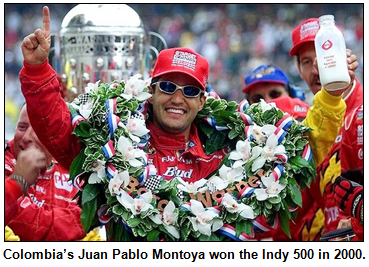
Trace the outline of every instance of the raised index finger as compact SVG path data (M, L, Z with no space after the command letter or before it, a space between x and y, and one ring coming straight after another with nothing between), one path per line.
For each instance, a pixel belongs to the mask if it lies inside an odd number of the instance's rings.
M48 7L46 6L44 6L43 9L43 30L46 37L48 37L50 34L50 12Z

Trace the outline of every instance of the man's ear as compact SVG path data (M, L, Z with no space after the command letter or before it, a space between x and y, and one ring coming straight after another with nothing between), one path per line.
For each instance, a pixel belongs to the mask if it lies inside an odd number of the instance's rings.
M151 95L154 95L155 91L153 87L151 85L149 86L148 87L149 90L148 91ZM152 103L152 96L148 99L148 101L151 105Z
M203 94L200 98L200 105L198 111L201 111L203 109L205 101L206 101L206 96Z

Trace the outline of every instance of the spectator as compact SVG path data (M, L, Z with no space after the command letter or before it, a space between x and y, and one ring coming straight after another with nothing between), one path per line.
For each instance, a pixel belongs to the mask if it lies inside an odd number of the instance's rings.
M246 75L245 80L246 85L242 91L245 95L250 104L256 103L263 99L267 102L270 100L285 96L298 97L304 100L304 94L298 92L296 87L291 87L287 74L280 69L274 66L270 65L261 65ZM300 92L303 90L300 88Z
M11 185L11 198L6 198L6 204L13 201L11 211L6 210L6 223L22 241L74 241L82 238L86 235L80 222L80 209L73 198L78 190L68 181L69 177L68 171L59 165L38 139L29 121L26 105L21 110L16 132L14 139L6 145L5 160L6 186ZM23 191L23 196L19 195L19 191L11 181L15 180L20 184ZM30 181L34 182L37 178L35 185L29 186L26 181Z
M363 115L360 109L363 103L363 89L361 84L355 77L354 71L359 66L355 56L348 48L347 53L348 70L352 81L349 87L344 89L344 91L336 91L336 95L342 94L347 106L345 117L344 124L337 136L335 144L331 147L320 147L322 154L327 156L323 159L317 161L318 180L313 183L304 196L303 203L310 203L312 207L309 209L300 210L299 215L303 214L291 227L294 234L293 239L298 241L305 240L318 240L323 232L328 232L337 228L338 223L342 217L337 215L339 212L339 207L334 201L332 193L332 184L334 180L341 172L341 165L347 170L351 168L362 168L362 158L363 144L362 135L355 138L357 133L361 134L362 124L357 118ZM317 94L322 92L317 66L315 65L316 57L314 42L315 35L319 29L319 23L317 18L310 18L299 24L292 32L292 38L293 46L290 51L290 56L296 56L297 62L297 66L300 76L305 82L313 94ZM341 144L342 146L350 147L351 153L340 154ZM347 134L347 130L351 126L350 134ZM357 144L357 146L352 146L349 144ZM284 240L280 236L279 240ZM354 155L358 155L355 159ZM308 208L307 204L304 208Z

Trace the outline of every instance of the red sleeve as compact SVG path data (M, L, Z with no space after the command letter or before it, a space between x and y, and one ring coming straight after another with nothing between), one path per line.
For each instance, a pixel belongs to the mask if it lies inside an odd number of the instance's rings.
M363 106L357 108L351 113L346 116L344 125L345 129L342 134L342 144L340 154L342 163L341 164L342 172L352 169L356 169L357 168L363 171L363 165L364 145L363 147L364 139L363 112Z
M19 74L23 94L26 100L28 113L30 121L36 133L40 140L59 163L67 169L69 169L71 163L81 149L77 136L72 135L71 116L69 110L60 93L59 82L55 72L46 61L44 64L32 66L25 63Z
M5 182L5 225L6 225L17 215L18 211L17 199L22 196L22 192L21 189L16 181L6 177Z
M18 215L8 224L15 234L19 236L21 241L75 241L83 238L86 234L84 231L80 221L80 217L81 209L75 204L71 204L68 208L63 208L46 204L39 208L28 196L18 200Z

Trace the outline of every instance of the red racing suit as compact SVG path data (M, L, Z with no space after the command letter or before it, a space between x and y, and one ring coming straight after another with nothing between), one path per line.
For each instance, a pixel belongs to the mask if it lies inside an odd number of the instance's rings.
M13 209L10 222L5 224L11 228L15 234L19 236L21 241L73 241L81 239L86 235L82 227L80 220L80 216L81 210L73 198L78 190L68 181L69 177L69 172L53 160L52 166L48 168L44 174L40 176L35 184L29 187L28 195L24 196L18 195L13 197L17 206ZM13 142L11 141L6 145L5 158L5 166L6 180L13 181L7 177L13 172L15 161L13 154Z
M349 217L341 211L338 204L334 201L333 192L333 185L336 178L342 173L350 169L359 169L363 171L363 94L363 88L359 81L355 80L354 86L350 95L345 100L347 108L343 125L331 150L322 163L318 168L319 182L320 191L323 196L323 206L325 213L325 225L324 234L337 229L340 220Z

